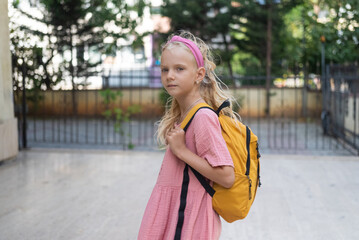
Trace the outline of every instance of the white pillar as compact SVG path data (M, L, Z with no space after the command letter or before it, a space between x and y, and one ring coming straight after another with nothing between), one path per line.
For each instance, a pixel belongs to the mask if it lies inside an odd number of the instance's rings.
M13 96L13 92L11 70L11 62L10 47L9 30L8 7L8 0L0 0L0 69L0 161L7 159L12 158L16 156L18 152L18 139L17 120L14 116Z

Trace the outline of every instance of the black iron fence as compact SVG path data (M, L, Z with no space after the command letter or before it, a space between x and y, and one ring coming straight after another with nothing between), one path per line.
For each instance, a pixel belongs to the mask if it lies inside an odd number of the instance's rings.
M18 107L19 131L20 135L27 134L26 140L20 136L19 147L49 146L54 147L70 147L115 148L127 149L138 148L154 148L155 123L160 117L162 110L161 105L158 100L159 89L143 88L135 87L137 88L94 90L80 90L74 91L70 90L42 91L37 93L36 102L28 102L26 106L27 111L26 118L26 124L22 124L23 118L20 109L20 105L16 104Z
M100 77L103 89L95 89L43 91L29 93L26 104L27 116L26 124L21 124L24 119L21 113L21 92L15 92L15 103L18 107L17 116L19 120L20 147L70 147L97 148L126 149L157 149L155 138L156 128L155 124L160 118L163 113L163 106L165 95L160 87L159 73L128 74L122 73L117 75ZM292 76L273 78L274 82L269 91L270 99L269 112L266 108L266 100L267 92L264 86L265 77L237 77L234 85L229 90L236 98L240 106L238 110L243 122L251 127L258 136L262 150L269 152L300 153L298 152L345 154L358 153L358 141L354 139L354 144L348 144L348 141L333 134L326 134L322 119L323 111L322 107L323 97L318 76L314 75L305 80L300 76ZM26 139L21 137L24 132L28 135ZM357 131L357 122L353 131Z
M359 69L357 65L328 65L326 68L325 84L323 87L323 107L324 105L322 116L324 133L326 134L340 139L359 151L359 104L358 106L359 98Z

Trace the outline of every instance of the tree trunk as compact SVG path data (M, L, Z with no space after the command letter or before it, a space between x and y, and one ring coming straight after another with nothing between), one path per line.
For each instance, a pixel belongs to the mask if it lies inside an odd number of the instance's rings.
M223 42L225 46L225 50L226 54L228 57L226 60L227 65L229 72L230 77L235 87L235 84L236 86L235 80L233 76L233 72L231 64L231 59L229 58L230 54L229 53L229 49L228 42L227 42L225 33L222 33Z
M266 49L266 108L265 110L267 118L270 114L270 96L271 76L271 58L272 46L271 42L272 36L272 1L269 1L267 7L268 8L267 13L267 30Z
M303 28L302 43L303 61L302 59L303 65L304 83L302 95L302 116L307 117L307 100L308 82L308 65L306 53L305 51L306 47L306 43L305 34L306 30L305 21L305 15L306 13L304 8L303 7L302 14L302 22Z
M71 77L72 89L72 98L73 114L76 115L77 113L76 95L76 91L77 89L76 85L74 81L74 74L73 57L73 40L72 27L71 25L70 32L70 49L71 53L70 68Z

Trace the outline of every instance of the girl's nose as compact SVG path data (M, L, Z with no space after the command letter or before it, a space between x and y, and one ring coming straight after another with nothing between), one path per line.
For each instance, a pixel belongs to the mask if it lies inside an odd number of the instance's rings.
M169 70L168 69L167 77L169 80L173 80L174 79L174 75L173 71Z

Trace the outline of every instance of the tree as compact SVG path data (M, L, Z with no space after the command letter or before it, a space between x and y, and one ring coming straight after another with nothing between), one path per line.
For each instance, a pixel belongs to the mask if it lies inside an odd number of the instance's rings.
M283 43L285 34L283 20L285 13L298 4L298 1L281 0L281 1L270 0L254 1L238 1L238 11L241 11L241 15L237 13L238 17L234 18L234 23L235 29L233 29L234 35L234 41L238 48L246 52L250 53L257 58L260 64L257 74L262 75L265 73L266 77L266 114L269 114L270 98L270 88L272 81L272 72L277 74L281 72L284 52Z
M235 18L233 18L232 27L231 31L233 36L233 41L239 50L246 53L249 53L257 59L260 63L256 72L259 75L264 75L269 69L275 74L281 74L283 67L282 68L283 60L289 57L285 51L285 47L288 43L290 37L286 31L284 19L285 15L293 8L299 5L301 1L285 1L287 0L277 1L272 0L264 1L249 1L241 0L236 2L238 2L238 6L235 10Z
M359 51L359 43L358 39L359 27L359 11L358 13L359 3L356 1L349 0L345 1L337 1L331 0L319 1L307 0L295 10L297 13L291 15L292 19L286 22L297 22L290 25L292 32L298 32L302 31L297 27L303 24L305 31L296 35L299 36L303 34L305 41L305 46L301 49L306 58L301 60L302 63L308 62L309 70L311 72L317 72L317 63L320 58L320 37L325 36L325 52L326 62L338 63L353 62L358 61ZM300 41L300 37L296 37L296 41ZM301 17L303 23L300 25ZM302 14L297 10L301 9ZM296 23L298 26L294 26Z
M102 61L101 54L112 54L118 46L119 39L124 39L128 40L131 37L135 39L135 44L141 41L141 35L137 34L135 30L136 26L140 23L145 5L143 0L138 0L135 6L130 6L123 0L80 0L76 1L66 0L45 0L31 1L32 6L37 8L40 13L35 16L29 11L23 10L18 0L13 2L18 12L32 21L36 25L41 25L40 30L30 25L21 25L20 28L32 37L36 37L42 43L40 48L40 44L35 45L42 50L42 57L38 59L41 66L46 70L54 75L58 74L62 77L70 79L74 90L80 85L84 84L83 81L86 76L93 74L99 71L97 67ZM45 79L41 81L47 89L51 88L56 81L50 81ZM56 67L52 61L55 56L59 62ZM18 31L18 28L14 28L14 32ZM41 62L43 58L45 61Z
M10 47L12 62L12 71L15 101L19 103L21 99L20 90L24 87L28 89L27 100L33 102L36 106L40 99L39 91L42 89L50 89L62 80L62 73L53 62L54 55L50 45L46 44L40 44L46 42L44 36L39 30L30 30L22 25L23 19L20 11L16 10L19 6L19 1L13 1L9 6L9 12L10 20L9 24L10 32ZM18 20L22 18L22 22Z
M328 57L330 61L343 63L346 62L354 62L359 60L359 2L355 0L338 1L330 0L326 0L319 5L319 7L327 11L327 17L329 24L332 24L336 30L333 35L331 31L331 35L327 34L334 39L333 44L327 44L327 51Z
M102 55L115 53L120 39L129 40L130 37L134 38L134 45L142 41L140 36L135 30L138 24L140 23L145 5L143 0L138 0L136 5L132 6L128 5L125 0L39 0L29 2L38 9L39 14L35 15L21 8L20 1L16 0L13 5L21 14L29 19L34 24L30 25L23 24L19 27L31 37L36 37L41 43L34 43L32 48L27 49L27 52L31 51L28 56L36 57L36 61L33 59L28 59L26 63L26 70L34 69L33 73L29 77L33 79L33 84L30 86L38 89L43 88L50 89L60 81L70 80L72 87L72 109L73 113L77 114L77 105L75 95L78 86L85 85L87 77L95 74L102 70L99 66L102 62ZM13 37L13 56L14 62L18 62L17 58L23 54L23 50L17 51L17 39ZM28 46L27 42L33 40L28 37L21 40ZM40 69L44 76L37 73ZM14 28L15 33L19 28ZM54 58L58 58L55 64ZM18 70L15 65L14 71ZM17 22L14 18L12 22ZM39 25L38 29L34 25ZM27 74L22 74L24 78ZM24 65L26 61L22 61Z

